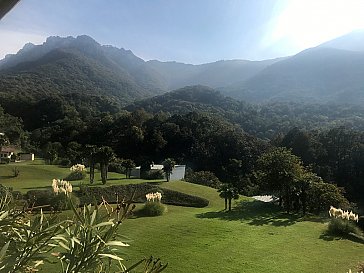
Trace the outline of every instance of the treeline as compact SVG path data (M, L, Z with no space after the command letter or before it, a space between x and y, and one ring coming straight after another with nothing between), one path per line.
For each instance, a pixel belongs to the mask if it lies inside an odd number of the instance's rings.
M187 113L193 111L207 113L223 118L234 124L237 124L246 132L262 139L273 139L277 134L286 133L294 127L302 128L306 130L317 129L325 129L343 126L360 131L364 131L364 107L357 105L317 104L313 104L286 102L274 102L261 105L254 105L241 101L226 97L217 91L204 86L189 86L166 94L134 103L125 108L126 110L133 111L140 109L153 113L164 112L175 114Z
M223 97L218 92L198 87L151 99L148 107L142 102L123 110L106 97L90 96L80 94L52 95L41 98L3 94L0 101L0 132L5 133L11 144L18 145L26 151L31 151L55 162L63 159L67 162L77 163L82 160L80 151L88 145L99 147L110 147L118 158L131 159L138 165L146 166L153 162L160 162L167 158L172 158L179 164L184 164L196 171L211 171L223 182L230 182L242 192L246 194L254 194L261 190L251 174L257 170L257 159L275 146L282 146L291 149L293 154L301 158L305 167L320 176L324 181L344 188L350 200L363 200L364 192L364 113L359 106L322 106L312 105L307 107L286 103L278 103L254 107L247 104Z
M186 164L194 170L209 170L213 172L223 181L236 179L237 173L246 173L252 170L255 160L270 146L265 142L243 132L240 128L213 116L193 112L188 114L170 116L163 114L149 114L143 110L133 112L121 112L116 115L106 115L97 120L92 120L83 124L76 125L71 129L72 133L65 128L60 129L56 124L44 128L40 131L36 130L32 133L31 142L40 148L40 152L45 156L52 153L53 161L55 157L66 158L75 150L82 149L87 145L108 146L112 148L118 158L131 159L138 165L148 165L152 162L160 162L166 158L174 158L178 164ZM238 165L239 169L235 170Z
M328 130L314 130L308 131L295 128L290 131L283 137L276 140L277 144L291 149L294 154L300 157L306 166L310 166L311 169L326 181L336 184L344 188L351 200L363 200L364 192L364 132L361 132L343 127L339 127Z

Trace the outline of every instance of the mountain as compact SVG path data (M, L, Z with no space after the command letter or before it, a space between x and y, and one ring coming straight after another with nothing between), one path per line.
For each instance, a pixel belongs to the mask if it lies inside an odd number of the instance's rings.
M162 75L166 83L168 91L186 86L197 85L205 85L214 88L221 87L241 82L255 75L271 64L272 64L284 58L278 58L276 59L260 61L236 60L224 60L206 64L196 65L173 62L162 62L154 60L146 62L147 64L161 75Z
M136 56L129 50L101 45L88 36L68 37L50 37L41 45L26 44L17 54L9 55L0 62L0 99L21 96L30 100L38 100L51 94L65 95L75 93L83 95L102 96L121 105L127 105L134 101L157 95L186 86L203 85L218 89L225 95L255 103L282 101L360 104L364 102L364 50L364 31L357 31L325 43L315 48L308 49L290 57L261 61L229 60L197 65L172 62L146 61Z
M231 96L253 102L258 103L270 101L294 101L321 102L360 104L364 102L364 52L358 52L322 47L308 49L294 56L271 65L256 75L247 80L243 84L232 86L224 90Z
M140 110L142 109L150 113L163 113L171 115L177 114L181 115L193 112L197 112L227 120L231 123L241 127L244 131L263 139L273 139L279 132L287 132L294 127L303 128L308 130L315 129L331 128L341 126L359 130L364 130L364 107L359 105L317 104L297 102L273 102L260 105L255 105L226 96L222 93L206 86L196 85L198 86L189 86L160 95L135 102L123 109L130 111Z
M324 43L318 46L318 47L322 47L339 49L353 51L364 51L364 30L357 30L352 32L334 39Z
M109 46L102 46L88 36L78 36L77 38L69 37L65 38L55 37L49 37L43 45L36 45L28 44L15 55L9 55L0 62L0 93L14 93L19 92L42 97L48 93L59 94L79 92L87 94L108 96L122 103L129 102L137 98L141 98L161 93L165 88L158 73L154 71L141 59L137 57L129 50L119 49Z

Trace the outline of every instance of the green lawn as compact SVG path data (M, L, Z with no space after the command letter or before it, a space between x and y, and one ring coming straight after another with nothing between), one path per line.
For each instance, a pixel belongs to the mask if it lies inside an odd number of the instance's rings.
M327 223L325 218L315 217L300 218L294 215L288 215L280 211L274 206L257 201L253 201L249 198L242 198L236 202L232 212L221 212L224 204L214 189L179 181L161 184L162 187L200 196L210 200L210 205L205 208L192 208L168 206L168 212L164 215L159 217L131 218L124 222L120 230L121 233L131 239L130 247L126 248L124 258L128 265L145 256L151 256L159 257L165 262L169 262L169 266L165 272L176 273L181 272L270 272L289 273L296 272L345 273L350 268L354 269L358 262L364 261L364 244L344 239L338 239L325 235ZM68 169L59 168L55 166L46 166L37 161L35 165L18 165L21 172L19 178L5 178L11 170L12 165L0 165L0 182L7 185L23 191L27 188L42 187L49 185L51 179L55 176L61 177L68 173ZM115 180L108 181L108 184L119 183L140 182L140 180L126 180L118 174L110 174ZM57 272L54 266L47 266L42 272Z
M16 191L20 191L24 193L32 189L40 189L51 188L52 179L56 178L61 179L66 177L70 172L69 168L56 166L57 165L45 165L43 160L38 159L33 162L10 163L9 165L0 164L0 184L11 187ZM135 184L147 181L140 179L126 179L124 174L109 172L108 175L109 179L107 185L102 185L99 171L95 170L95 180L96 180L92 186L105 186L125 184ZM77 188L80 183L87 184L89 183L88 176L81 181L72 181L73 186ZM13 177L12 169L15 167L19 168L20 173L18 177ZM164 180L151 180L150 182L161 182Z

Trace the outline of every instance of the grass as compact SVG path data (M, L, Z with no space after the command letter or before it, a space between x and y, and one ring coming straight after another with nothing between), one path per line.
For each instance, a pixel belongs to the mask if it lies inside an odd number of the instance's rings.
M38 159L33 162L29 162L11 163L7 165L0 165L0 183L6 186L13 187L13 191L19 191L24 193L32 189L45 189L51 187L52 179L57 178L61 179L66 177L70 172L69 167L61 167L54 165L46 165L43 160ZM96 170L95 173L95 180L94 184L90 185L89 184L89 176L82 180L76 181L72 181L72 185L77 189L80 183L86 184L91 186L103 187L107 186L125 184L135 184L147 181L140 179L126 179L124 174L109 172L108 175L108 181L106 185L103 185L101 181L100 172ZM12 169L15 167L19 168L20 173L18 177L13 177ZM148 180L148 182L154 182L159 183L164 181L162 180Z
M323 219L315 217L308 217L304 219L294 215L288 215L280 211L275 207L264 203L243 198L237 201L235 208L232 212L221 211L224 205L214 189L182 182L164 183L165 187L204 197L210 200L210 206L202 209L196 209L168 206L168 213L161 217L155 218L139 218L126 221L122 232L135 240L127 251L128 257L140 257L152 254L170 263L169 268L165 272L281 272L347 272L349 268L354 268L357 263L364 260L364 244L345 240L340 240L323 235L327 227L327 223Z
M162 183L162 187L207 198L211 202L207 208L195 208L168 206L168 212L161 217L134 217L124 222L119 232L131 239L130 246L125 249L124 259L126 264L132 264L141 258L151 256L160 257L163 261L169 263L166 273L205 272L245 272L249 273L266 272L288 273L297 272L343 273L355 268L359 261L364 261L364 244L354 241L333 237L326 234L328 219L312 216L303 218L297 215L287 215L274 206L244 197L236 201L232 212L222 211L224 204L214 189L181 181ZM23 165L30 168L23 168L19 165L21 172L19 178L1 179L16 189L25 189L22 183L30 187L49 185L49 179L57 174L62 175L68 173L68 169L64 169L53 166L46 166L38 162L34 165ZM112 183L138 183L138 180L126 180L118 174L111 174L111 178L115 175L115 180L108 181L108 186ZM58 272L54 265L46 266L42 272ZM0 166L0 174L3 175L3 170L11 166Z

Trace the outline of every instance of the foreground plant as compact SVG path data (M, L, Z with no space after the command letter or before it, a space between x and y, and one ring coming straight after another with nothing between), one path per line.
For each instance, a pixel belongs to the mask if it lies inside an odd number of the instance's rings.
M58 247L62 248L61 252L53 253L61 262L62 266L62 272L66 273L77 272L116 272L111 266L116 265L121 272L126 272L126 268L123 264L120 255L122 248L126 247L129 245L117 239L121 237L117 232L120 225L123 221L131 213L131 203L121 203L115 208L111 207L105 201L97 206L84 206L80 212L71 204L74 215L74 220L77 224L70 226L64 228L64 233L56 236L53 239Z
M37 270L36 268L43 264L47 253L54 248L51 244L53 237L62 232L62 225L67 226L71 222L66 220L60 222L57 216L53 214L46 218L41 209L39 214L34 216L31 211L19 211L11 207L10 198L11 193L7 193L1 196L0 201L1 205L0 218L0 241L5 242L0 251L0 268L1 272L33 272Z
M132 198L127 202L118 200L116 207L110 206L105 200L99 205L92 206L88 205L80 209L75 206L69 196L72 190L68 183L62 183L57 180L53 182L54 191L66 197L65 201L69 203L73 213L72 219L60 220L57 214L44 215L41 209L39 214L35 215L30 211L21 211L11 208L11 193L0 194L0 242L6 242L0 248L0 272L35 272L47 261L51 254L61 262L61 273L82 272L119 272L128 273L137 268L143 267L144 273L158 273L164 270L167 266L162 264L159 259L150 258L141 260L129 268L124 265L121 256L122 249L128 246L119 234L118 230L123 221L128 217L134 208L131 202Z

